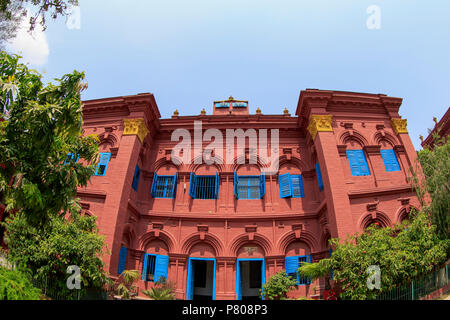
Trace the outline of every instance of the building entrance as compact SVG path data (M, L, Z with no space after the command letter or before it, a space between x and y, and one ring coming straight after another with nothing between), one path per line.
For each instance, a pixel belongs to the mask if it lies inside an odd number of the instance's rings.
M237 259L237 273L236 280L237 300L261 300L260 289L262 289L262 284L265 283L265 266L264 259Z
M188 272L187 283L187 300L215 300L216 260L211 258L189 258Z

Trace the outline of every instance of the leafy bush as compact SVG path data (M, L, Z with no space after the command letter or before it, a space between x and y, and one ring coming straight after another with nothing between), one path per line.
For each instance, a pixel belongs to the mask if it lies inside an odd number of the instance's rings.
M160 279L155 283L155 287L153 287L149 290L143 290L142 292L149 297L154 300L175 300L175 291L176 285L173 281L169 281L164 277L160 277Z
M285 270L277 273L270 278L263 286L261 292L261 296L269 300L282 300L286 299L286 294L297 284L297 280L287 276Z
M435 231L436 227L430 224L427 214L420 211L412 220L408 226L398 225L394 227L382 228L371 227L363 233L350 236L343 242L338 239L331 239L331 244L335 248L331 258L325 259L313 264L305 264L299 268L299 273L303 276L308 276L312 278L318 278L328 275L331 269L333 270L333 278L343 290L340 296L345 299L373 299L382 292L388 291L417 277L431 272L434 268L446 261L446 252L449 246L449 240L440 240ZM378 265L381 272L381 289L370 290L367 284L368 275L367 270L370 265Z
M51 217L46 226L36 227L30 225L23 213L20 212L6 219L4 224L7 228L5 238L9 251L9 260L16 264L26 266L32 273L34 279L40 282L48 280L57 287L53 291L64 294L73 292L66 287L67 273L67 266L74 265L79 266L81 273L82 289L81 296L86 288L102 288L106 280L106 275L103 269L104 262L102 258L104 243L103 237L97 234L96 217L72 215L70 219L60 216Z
M24 271L15 270L11 270L0 266L0 300L40 300L42 295L41 291L33 286L30 280L31 277Z

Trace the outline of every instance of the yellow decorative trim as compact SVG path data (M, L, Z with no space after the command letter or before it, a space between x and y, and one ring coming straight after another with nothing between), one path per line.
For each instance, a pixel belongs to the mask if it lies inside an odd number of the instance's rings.
M395 119L391 119L391 124L393 129L396 134L403 133L408 133L407 128L407 121L406 119L394 118Z
M331 125L332 119L332 115L311 115L310 119L310 123L307 129L310 133L313 139L314 141L318 132L333 132L332 126Z
M124 128L123 135L137 135L141 142L142 144L149 131L145 123L144 119L140 118L136 118L138 119L124 119Z

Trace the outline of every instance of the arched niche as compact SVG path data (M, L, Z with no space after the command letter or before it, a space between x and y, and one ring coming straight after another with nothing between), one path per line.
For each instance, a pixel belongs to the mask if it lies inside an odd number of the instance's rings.
M168 164L166 164L162 166L157 170L157 174L160 175L175 175L178 171L177 167L175 165L167 163Z
M261 170L258 165L252 164L243 164L239 166L236 171L238 175L243 175L241 176L248 175L259 175L261 174Z
M293 241L287 246L285 254L287 256L297 256L310 255L311 253L311 248L305 242L301 241Z
M147 243L147 244L144 250L146 253L164 255L168 255L169 251L168 247L164 241L160 239L154 239Z
M203 242L200 242L195 244L190 248L189 255L190 257L203 258L214 258L217 256L213 247L207 243Z
M209 165L205 164L203 165L201 165L197 168L196 169L194 173L197 175L212 176L216 175L216 173L218 173L217 167L213 165Z
M299 175L302 173L300 168L293 163L291 162L287 162L280 166L279 171L279 175L289 173L295 175Z
M238 259L242 259L247 258L245 259L252 258L264 258L265 254L264 255L264 250L257 244L253 242L248 242L240 247L237 252L237 257Z

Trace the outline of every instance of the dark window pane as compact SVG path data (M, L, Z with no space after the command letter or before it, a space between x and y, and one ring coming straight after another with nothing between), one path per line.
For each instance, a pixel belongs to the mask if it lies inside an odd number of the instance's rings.
M155 265L156 260L156 256L152 255L148 255L147 258L147 281L154 281Z

